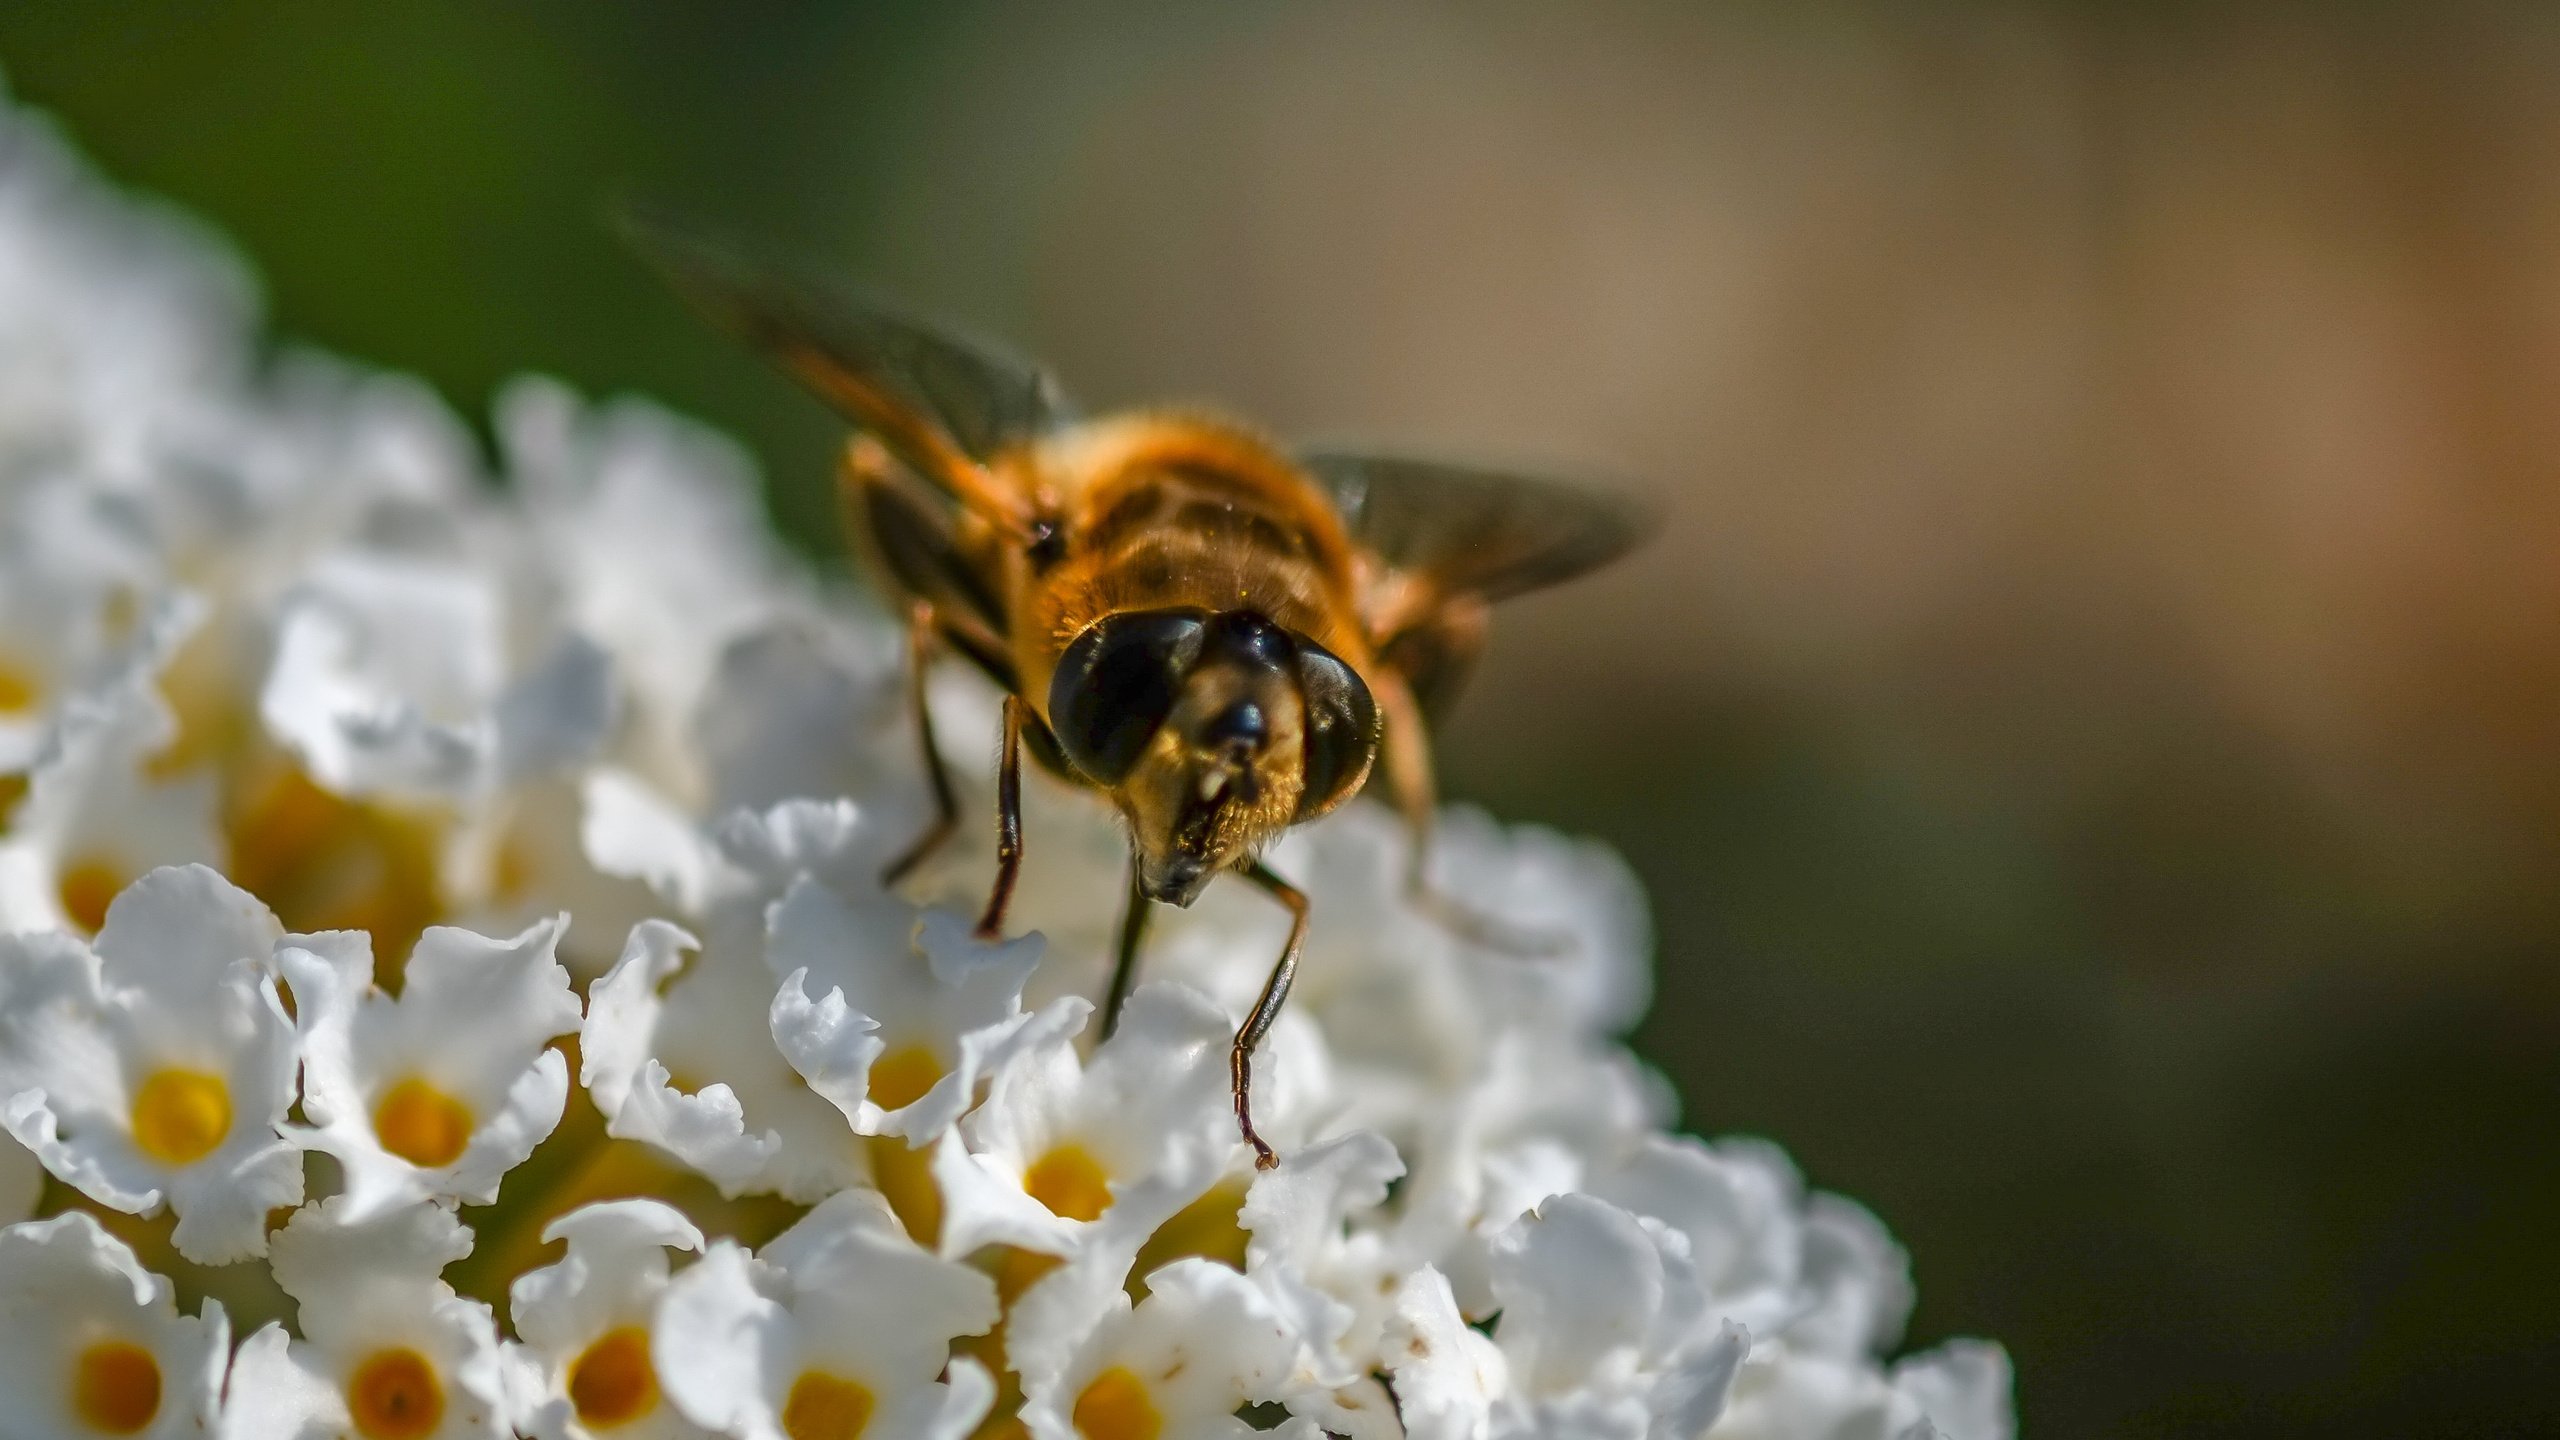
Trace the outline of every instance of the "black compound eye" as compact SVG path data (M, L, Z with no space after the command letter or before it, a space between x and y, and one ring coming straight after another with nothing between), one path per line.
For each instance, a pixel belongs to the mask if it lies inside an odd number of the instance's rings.
M1305 705L1304 786L1293 818L1300 822L1325 813L1357 790L1369 771L1379 743L1380 717L1367 685L1353 669L1321 646L1303 638L1298 641L1295 668Z
M1049 719L1061 750L1080 772L1099 783L1116 783L1126 776L1175 705L1183 677L1198 655L1207 617L1193 610L1134 611L1109 616L1081 631L1060 658L1049 692Z

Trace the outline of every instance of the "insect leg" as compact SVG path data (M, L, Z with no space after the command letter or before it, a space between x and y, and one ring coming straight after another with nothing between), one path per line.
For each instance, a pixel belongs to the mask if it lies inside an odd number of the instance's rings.
M1410 687L1391 673L1371 682L1385 730L1383 760L1396 805L1408 828L1409 842L1406 889L1412 903L1441 927L1466 940L1504 953L1528 957L1553 957L1567 948L1561 936L1516 930L1478 912L1435 888L1429 880L1428 860L1436 809L1436 795L1426 722Z
M1154 904L1142 891L1137 861L1134 852L1129 861L1126 905L1119 929L1116 961L1102 1010L1100 1037L1106 1040L1113 1034L1128 993L1134 982L1139 954Z
M1236 1035L1231 1053L1231 1075L1235 1113L1243 1139L1256 1151L1256 1168L1266 1170L1277 1167L1277 1155L1255 1130L1250 1113L1251 1054L1272 1026L1292 986L1309 919L1309 901L1305 894L1257 860L1247 864L1239 873L1291 910L1292 922L1286 945L1254 1006Z
M1003 705L1003 735L997 787L998 808L997 871L986 907L977 924L976 933L980 939L997 939L1002 934L1005 915L1018 879L1022 853L1020 792L1021 750L1021 700L1008 694Z
M957 802L949 773L936 743L926 691L926 677L936 636L933 606L918 600L910 606L906 685L910 710L935 808L935 817L913 843L884 869L881 880L884 887L896 885L947 841L957 826Z

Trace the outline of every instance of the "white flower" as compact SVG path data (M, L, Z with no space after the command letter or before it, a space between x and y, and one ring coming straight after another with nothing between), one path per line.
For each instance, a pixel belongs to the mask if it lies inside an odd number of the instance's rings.
M1393 1374L1400 1417L1409 1440L1488 1440L1495 1405L1508 1401L1509 1371L1502 1351L1463 1320L1446 1277L1428 1265L1406 1275L1391 1293L1391 1315L1380 1345L1382 1363Z
M650 1331L669 1278L667 1250L700 1251L701 1233L675 1209L653 1200L636 1199L593 1204L560 1217L542 1231L543 1240L568 1242L564 1260L519 1276L509 1293L514 1327L523 1338L531 1392L518 1403L519 1425L541 1440L690 1440L704 1433L663 1400L663 1385L651 1360Z
M508 661L505 600L494 574L460 563L405 555L350 551L317 561L284 607L260 708L268 728L290 745L324 786L340 793L467 797L584 756L601 743L611 718L610 659L576 634L562 636L518 674Z
M1999 1347L1981 1342L1954 1342L1944 1348L1898 1362L1889 1375L1853 1360L1804 1352L1779 1345L1756 1348L1736 1377L1726 1412L1707 1434L1709 1440L1784 1440L1805 1436L1853 1436L1900 1440L2011 1440L2014 1435L2009 1364Z
M169 653L198 622L202 608L188 596L170 596L155 605L115 674L64 699L27 777L28 791L0 842L0 930L71 928L88 935L101 926L107 904L137 877L158 866L218 860L223 846L214 824L214 793L201 778L154 776L149 761L173 738L173 722L155 680Z
M913 942L883 946L836 893L813 880L802 880L775 906L769 923L768 964L788 970L769 1016L775 1043L813 1090L839 1107L857 1133L902 1136L919 1145L933 1141L976 1101L979 1083L1027 1021L1019 996L1043 948L1038 935L991 943L974 940L966 922L946 911L929 911L913 924ZM811 999L812 979L824 990Z
M263 906L207 868L191 866L153 871L116 899L92 948L59 933L0 937L0 1086L7 1129L61 1179L111 1208L150 1215L166 1200L179 1216L173 1241L189 1259L217 1263L264 1253L266 1212L301 1199L300 1152L276 1130L295 1096L296 1044L270 972L279 927Z
M1117 1308L1082 1336L1060 1375L1028 1382L1022 1417L1036 1440L1146 1440L1159 1435L1201 1440L1257 1434L1233 1413L1245 1403L1288 1400L1296 1343L1288 1325L1264 1293L1236 1272L1205 1259L1175 1261L1148 1276L1148 1299L1132 1307L1119 1295ZM1312 1440L1323 1433L1312 1421L1297 1417L1275 1432Z
M220 1304L207 1300L196 1317L179 1314L169 1281L146 1271L127 1247L107 1234L86 1213L71 1212L43 1221L0 1228L0 1394L8 1398L0 1428L15 1440L93 1440L104 1435L166 1440L206 1434L219 1402L229 1354L229 1328Z
M345 1177L344 1221L359 1221L384 1208L425 1200L485 1204L495 1199L503 1174L526 1159L559 1122L568 1092L567 1060L549 1042L577 1030L583 1014L566 972L553 958L565 915L501 941L442 926L426 930L409 957L397 999L374 986L371 947L361 932L314 936L280 951L279 961L296 1003L304 1060L304 1108L311 1127L290 1132L300 1143L335 1156Z
M862 794L867 807L886 813L901 833L916 833L927 815L915 779L916 747L898 720L903 693L892 632L882 625L823 625L817 617L793 614L740 632L722 648L704 694L692 715L692 731L707 785L706 813L719 814L740 808L762 810L800 797Z
M1603 1440L1685 1440L1702 1432L1719 1414L1750 1341L1743 1327L1713 1317L1678 1236L1586 1195L1561 1195L1513 1225L1496 1246L1492 1282L1501 1313L1492 1337L1506 1359L1511 1391L1494 1409L1495 1435L1573 1434Z
M509 474L571 625L600 642L615 658L632 725L621 752L662 788L690 803L710 798L712 782L691 741L695 714L726 644L786 602L791 592L759 513L753 463L729 440L644 403L629 401L581 409L570 391L550 380L528 379L511 386L499 400L497 425Z
M1852 1202L1827 1194L1806 1195L1801 1178L1782 1152L1764 1142L1731 1138L1712 1145L1685 1137L1648 1136L1623 1162L1588 1178L1588 1192L1676 1230L1717 1314L1747 1326L1756 1337L1781 1338L1797 1349L1855 1359L1889 1348L1897 1340L1914 1298L1906 1258L1874 1218Z
M669 1399L696 1423L742 1440L958 1440L970 1434L993 1398L993 1382L981 1366L949 1354L954 1338L985 1332L998 1318L994 1283L977 1270L937 1259L916 1245L875 1193L847 1190L824 1203L755 1257L724 1240L673 1281L660 1305L653 1335L654 1357Z
M1392 1146L1372 1132L1355 1132L1287 1154L1275 1170L1257 1173L1237 1217L1249 1234L1245 1269L1287 1318L1300 1349L1298 1369L1326 1398L1303 1397L1299 1408L1333 1432L1356 1436L1379 1432L1380 1417L1393 1412L1389 1397L1368 1378L1371 1357L1380 1353L1396 1289L1410 1263L1391 1234L1370 1223L1405 1167Z
M164 581L129 513L56 474L37 481L10 507L0 508L0 772L23 772L45 745L50 728L70 699L110 684L117 671L132 671L136 609L168 609L169 601L143 607L142 596L161 590ZM159 624L140 625L144 646L161 639Z
M1156 1227L1208 1189L1241 1149L1232 1114L1225 1061L1233 1032L1225 1016L1188 988L1161 983L1141 987L1129 998L1118 1031L1083 1062L1072 1044L1090 1007L1073 997L1053 1004L1028 1024L1023 1042L995 1072L984 1103L939 1141L932 1168L946 1205L942 1254L963 1257L984 1244L1005 1244L1062 1257L1126 1245L1129 1255Z
M714 1181L725 1195L771 1191L808 1204L869 1178L867 1161L835 1107L808 1089L775 1048L771 1031L773 980L761 961L761 939L732 917L708 944L661 920L634 928L622 958L592 989L582 1036L582 1081L607 1121L608 1134L656 1145Z
M344 1219L340 1201L301 1209L274 1238L275 1278L298 1303L298 1340L273 1323L245 1340L234 1362L223 1426L224 1440L356 1434L376 1440L501 1440L511 1435L499 1338L488 1306L458 1297L439 1277L443 1268L471 1252L471 1234L451 1212L425 1203L387 1211L359 1223Z

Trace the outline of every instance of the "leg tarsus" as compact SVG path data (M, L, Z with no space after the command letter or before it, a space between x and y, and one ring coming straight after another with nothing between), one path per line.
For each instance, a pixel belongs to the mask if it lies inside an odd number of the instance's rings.
M1019 876L1022 851L1020 799L1021 703L1017 696L1006 695L1003 708L1003 737L997 783L998 816L997 869L987 904L976 926L976 936L987 941L1002 937L1005 916Z
M953 786L935 739L925 681L935 635L933 607L925 601L915 601L910 608L906 676L909 706L936 812L934 818L912 844L885 868L880 879L884 888L896 886L939 849L956 830L958 806Z
M1251 1053L1269 1031L1290 991L1308 924L1309 903L1305 894L1256 860L1243 868L1242 875L1289 908L1293 920L1285 948L1237 1035L1231 1051L1231 1079L1235 1111L1241 1135L1255 1152L1257 1170L1271 1170L1279 1164L1277 1155L1256 1130L1251 1117Z

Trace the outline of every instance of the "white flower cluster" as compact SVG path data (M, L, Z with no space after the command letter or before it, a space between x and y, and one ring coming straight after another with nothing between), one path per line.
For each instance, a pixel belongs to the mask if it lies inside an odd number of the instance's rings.
M746 461L719 439L641 405L587 407L555 384L525 381L501 401L494 478L472 437L417 386L308 355L260 357L244 279L184 223L106 191L38 117L0 112L0 1110L0 1375L0 1435L406 1440L470 1437L1198 1437L2009 1437L2009 1367L1997 1347L1967 1341L1887 1365L1912 1297L1903 1256L1865 1210L1806 1188L1773 1147L1672 1136L1665 1087L1614 1040L1644 1005L1648 926L1628 872L1605 850L1453 811L1438 856L1441 886L1523 927L1571 936L1571 958L1527 960L1474 948L1404 902L1397 826L1366 804L1291 838L1273 857L1315 900L1296 998L1265 1044L1260 1111L1285 1163L1257 1173L1230 1113L1225 1050L1284 933L1283 914L1233 885L1159 925L1122 1025L1104 1042L1091 1022L1121 891L1122 841L1086 798L1034 782L1020 938L981 944L955 915L987 873L965 846L909 894L877 881L928 813L898 695L895 634L794 569L764 534ZM954 677L936 699L969 749L992 700Z

